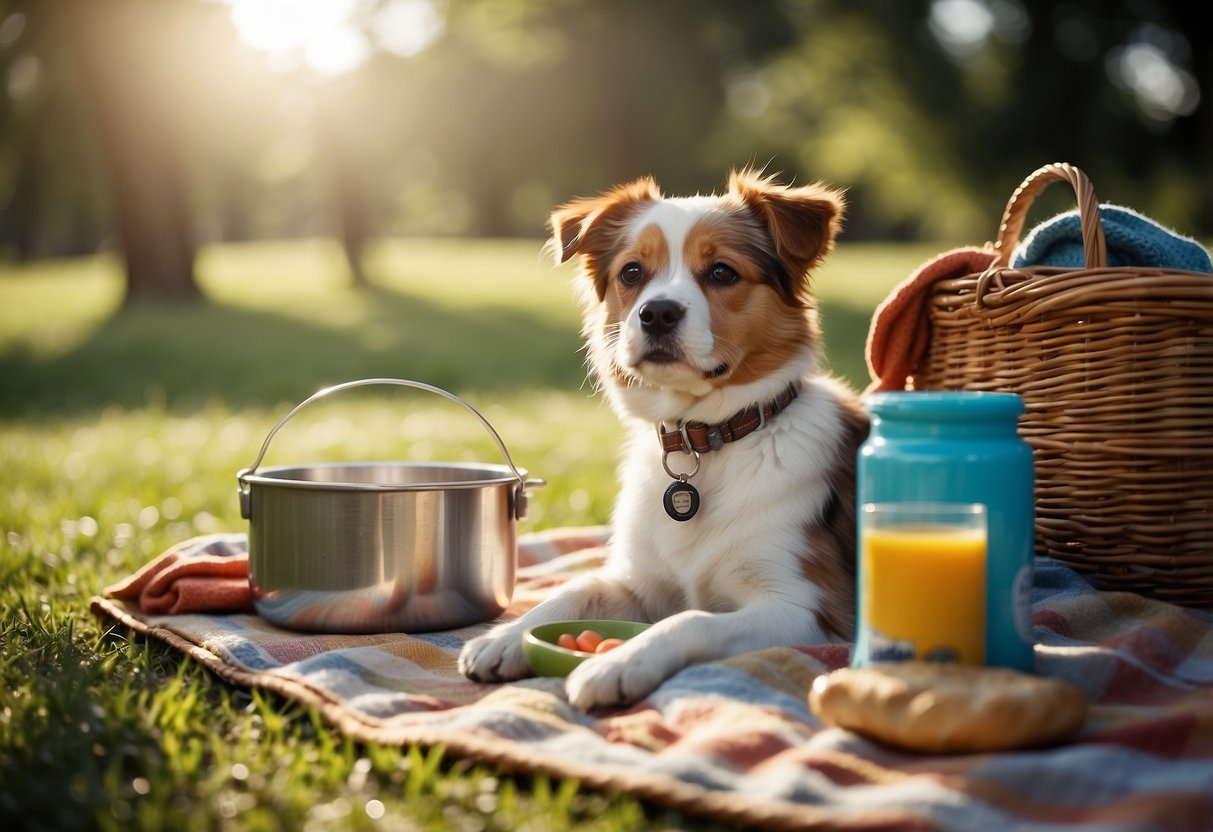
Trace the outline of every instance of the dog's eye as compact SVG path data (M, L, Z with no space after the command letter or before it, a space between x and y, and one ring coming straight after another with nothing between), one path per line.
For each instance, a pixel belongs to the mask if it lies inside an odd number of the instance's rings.
M739 275L730 267L722 263L716 263L708 270L708 281L714 284L725 286L735 284L739 279Z
M636 262L628 262L622 269L620 273L620 278L621 282L629 286L639 284L643 278L643 270L640 264Z

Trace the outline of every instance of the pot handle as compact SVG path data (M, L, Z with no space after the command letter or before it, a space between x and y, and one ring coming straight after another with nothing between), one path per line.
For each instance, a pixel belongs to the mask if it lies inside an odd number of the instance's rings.
M370 378L341 383L320 390L296 406L279 421L268 433L253 464L237 472L242 519L250 519L250 490L247 478L255 473L262 462L275 435L287 422L303 409L314 402L331 394L358 387L374 385L393 385L414 388L439 395L462 406L476 416L491 436L518 482L515 489L512 509L516 520L525 519L527 508L526 487L547 485L544 479L524 477L513 461L501 437L486 418L468 402L443 389L424 383L405 379L385 378Z

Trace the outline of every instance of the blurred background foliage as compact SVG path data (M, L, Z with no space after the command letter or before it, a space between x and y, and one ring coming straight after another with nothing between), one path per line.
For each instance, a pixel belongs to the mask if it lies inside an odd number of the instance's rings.
M21 260L113 250L125 253L129 294L173 297L198 293L194 270L200 245L268 238L331 236L343 242L355 282L364 279L363 256L371 239L414 235L543 236L545 215L557 202L650 172L672 193L716 190L729 166L754 164L799 182L822 179L850 189L849 239L980 241L990 238L1007 195L1026 174L1047 161L1068 160L1088 170L1103 199L1133 206L1189 234L1208 237L1213 227L1213 35L1202 3L1149 0L476 0L0 0L0 258Z

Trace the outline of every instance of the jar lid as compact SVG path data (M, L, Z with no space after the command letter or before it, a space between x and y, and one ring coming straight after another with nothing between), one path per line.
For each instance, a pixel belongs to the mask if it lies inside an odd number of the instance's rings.
M1023 398L1015 393L972 391L900 391L870 394L865 400L870 413L876 416L980 419L987 418L1015 418L1025 410Z

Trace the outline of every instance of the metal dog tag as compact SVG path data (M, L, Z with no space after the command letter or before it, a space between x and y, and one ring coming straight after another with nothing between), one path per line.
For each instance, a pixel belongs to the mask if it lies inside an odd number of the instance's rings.
M663 505L668 515L673 519L681 522L689 520L697 513L700 503L700 497L696 488L684 480L675 480L665 491L663 499Z

